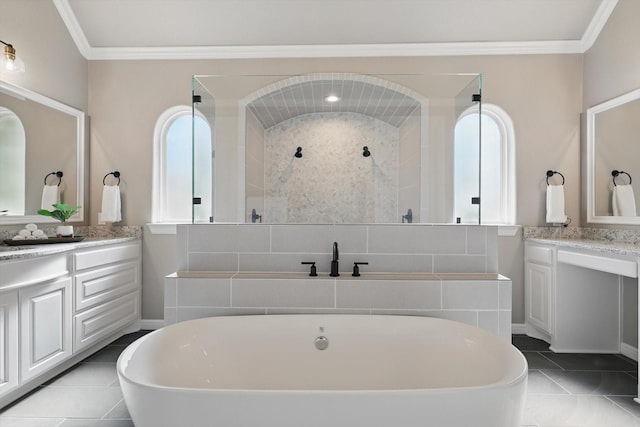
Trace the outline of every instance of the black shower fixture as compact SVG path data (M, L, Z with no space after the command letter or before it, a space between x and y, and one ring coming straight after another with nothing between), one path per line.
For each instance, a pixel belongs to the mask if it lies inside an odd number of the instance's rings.
M296 158L301 158L302 156L302 149L301 147L297 147L296 152L294 155Z
M365 157L369 157L371 154L367 146L364 146L363 149L363 156Z

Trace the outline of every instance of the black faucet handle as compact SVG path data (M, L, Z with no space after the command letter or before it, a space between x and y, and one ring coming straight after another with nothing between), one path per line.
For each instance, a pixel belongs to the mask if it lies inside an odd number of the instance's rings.
M354 262L353 271L352 276L356 277L360 276L359 267L359 265L368 265L368 262Z
M315 277L316 276L317 276L316 262L301 262L302 265L311 265L310 270L309 276Z

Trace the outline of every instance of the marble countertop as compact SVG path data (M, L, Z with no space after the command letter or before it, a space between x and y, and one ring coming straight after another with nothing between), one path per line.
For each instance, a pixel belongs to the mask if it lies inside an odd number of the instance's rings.
M546 230L543 228L532 228L530 229L525 229L525 240L531 242L584 251L593 251L611 255L624 256L640 257L640 244L637 231L605 229L576 229L575 231L551 230Z
M30 258L72 251L73 250L106 245L138 240L142 239L142 227L138 226L115 226L80 226L76 227L76 234L80 236L85 236L84 240L79 242L61 243L47 243L32 245L23 245L11 246L4 243L0 239L0 261L7 260ZM0 231L0 237L3 239L10 239L18 232L15 230L11 231ZM55 233L54 228L43 228L47 235L52 235Z
M72 250L100 246L131 241L139 240L140 237L130 236L124 237L113 237L109 238L99 237L88 237L79 242L63 243L53 243L34 245L27 245L11 246L4 244L0 244L0 261L5 260L23 259L48 255L72 251Z

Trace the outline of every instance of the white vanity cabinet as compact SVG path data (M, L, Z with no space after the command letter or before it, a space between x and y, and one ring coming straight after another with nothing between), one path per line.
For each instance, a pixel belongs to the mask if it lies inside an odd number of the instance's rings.
M97 342L123 327L140 318L140 286L141 282L140 245L137 241L131 243L108 247L84 250L74 253L74 273L75 288L74 311L74 350L79 351Z
M549 341L553 326L553 298L552 300L555 276L555 249L551 247L546 247L529 243L525 243L525 312L527 331L529 335Z
M50 368L71 355L70 302L71 283L67 254L63 253L41 257L0 262L0 342L0 398L16 390L21 383Z
M86 242L81 245L47 245L27 251L23 255L18 251L0 253L0 408L75 364L120 336L139 329L140 316L141 268L141 245L139 240L127 240L111 243L107 241Z
M614 243L607 244L585 241L558 240L547 244L535 241L525 241L525 317L527 334L549 342L551 350L558 352L619 353L623 350L622 339L622 325L623 277L638 278L638 255L632 251L618 249Z

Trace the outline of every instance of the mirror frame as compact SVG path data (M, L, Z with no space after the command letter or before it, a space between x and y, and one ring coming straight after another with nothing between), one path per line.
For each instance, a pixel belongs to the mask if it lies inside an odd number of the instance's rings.
M84 222L85 196L85 112L74 108L55 100L17 85L4 81L0 80L0 92L20 99L29 100L43 105L69 115L75 118L76 126L76 204L82 206L82 209L71 217L70 222ZM28 215L0 216L0 225L23 224L34 222L40 223L57 222L56 220L35 214L36 215Z
M586 116L586 141L587 145L586 156L587 196L587 223L636 225L640 223L640 216L635 217L631 217L595 215L595 155L596 143L595 138L596 122L595 124L597 114L623 105L632 101L640 99L640 89L637 89L587 109Z

